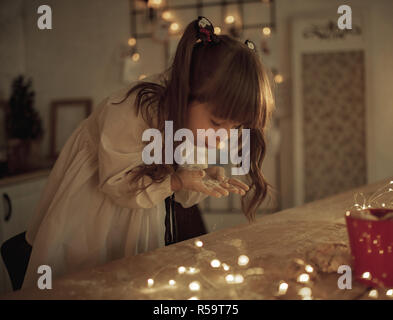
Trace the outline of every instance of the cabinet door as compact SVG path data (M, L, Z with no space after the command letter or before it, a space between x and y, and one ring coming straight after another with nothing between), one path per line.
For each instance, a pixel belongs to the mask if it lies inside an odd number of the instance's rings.
M2 240L3 242L16 235L27 230L31 218L38 204L39 199L47 178L42 178L37 180L34 180L4 188L0 191L3 198L3 202L9 202L9 204L4 207L12 206L11 212L5 212L6 218L3 214L3 221Z
M34 213L47 179L47 177L33 180L1 188L0 193L0 245L7 240L14 236L27 230L31 218ZM0 295L12 290L11 283L3 261L1 258L0 267Z

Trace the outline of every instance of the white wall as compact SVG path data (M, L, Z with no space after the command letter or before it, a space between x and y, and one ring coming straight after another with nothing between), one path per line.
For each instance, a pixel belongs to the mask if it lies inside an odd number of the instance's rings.
M52 7L53 21L53 30L39 30L37 26L37 8L44 2L35 0L24 1L26 62L25 67L26 74L33 77L36 94L36 106L43 118L46 134L43 146L44 152L48 153L49 134L49 109L50 101L54 99L86 97L92 98L95 105L110 93L122 86L122 70L121 49L126 44L129 37L129 5L127 0L94 0L84 1L70 0L62 1L48 0L43 3ZM7 0L8 4L13 1Z

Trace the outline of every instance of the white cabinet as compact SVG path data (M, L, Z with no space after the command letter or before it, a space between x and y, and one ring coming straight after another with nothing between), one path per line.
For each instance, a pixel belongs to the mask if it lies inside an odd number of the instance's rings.
M0 186L0 245L10 238L27 230L31 218L34 213L48 176L46 174L40 176L28 179L24 179L20 181ZM12 290L9 278L3 260L0 258L0 295Z

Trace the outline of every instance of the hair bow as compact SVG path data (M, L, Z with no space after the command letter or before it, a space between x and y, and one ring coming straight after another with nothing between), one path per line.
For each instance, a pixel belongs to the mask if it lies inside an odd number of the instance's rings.
M247 39L246 41L245 39L245 44L246 44L248 48L254 51L256 51L256 47L254 43L255 42L251 42L253 41Z
M211 43L219 43L219 38L214 33L214 28L212 24L206 17L202 16L198 16L198 18L196 22L197 36L198 40L202 41L204 43L202 44Z

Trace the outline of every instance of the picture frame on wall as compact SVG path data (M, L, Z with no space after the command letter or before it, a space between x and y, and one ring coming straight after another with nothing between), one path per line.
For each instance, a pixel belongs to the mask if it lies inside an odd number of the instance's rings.
M51 134L50 141L50 158L57 158L69 137L80 124L84 120L92 113L92 100L89 98L82 98L80 99L65 99L55 100L51 102L50 113L50 130Z

